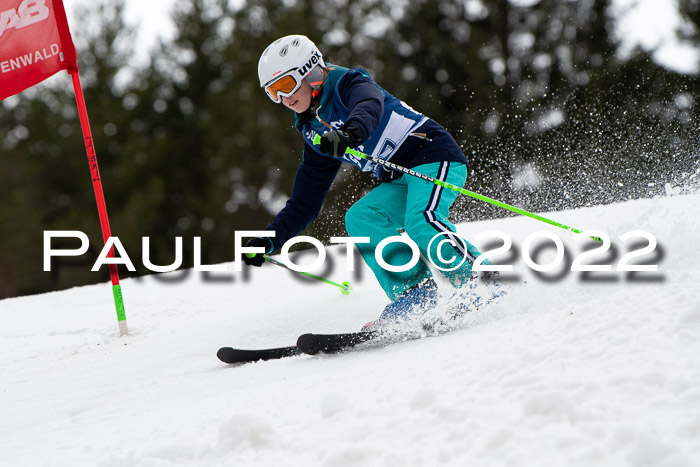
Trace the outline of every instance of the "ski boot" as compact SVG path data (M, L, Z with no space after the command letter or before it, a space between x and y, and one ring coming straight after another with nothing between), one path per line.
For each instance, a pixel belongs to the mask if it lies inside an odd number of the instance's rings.
M367 332L375 331L380 332L395 323L408 320L416 317L434 308L438 302L438 288L435 282L431 277L405 290L397 299L385 307L380 316L377 320L369 322L363 326L362 331Z

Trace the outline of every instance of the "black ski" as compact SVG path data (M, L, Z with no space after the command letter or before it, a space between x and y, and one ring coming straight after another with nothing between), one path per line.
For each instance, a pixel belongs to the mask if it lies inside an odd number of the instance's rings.
M287 346L287 347L253 350L236 349L229 347L223 347L218 350L217 356L222 362L230 364L241 363L247 363L268 360L278 359L298 355L303 352L295 346Z
M296 346L251 350L240 349L229 347L223 347L218 350L217 357L223 362L229 364L247 363L284 358L302 354L335 353L348 349L377 337L379 334L375 332L358 332L356 333L332 334L305 334L299 337Z
M348 349L377 337L380 334L376 332L358 332L354 333L334 334L305 334L299 337L297 343L297 348L304 353L314 355L320 353L336 353Z

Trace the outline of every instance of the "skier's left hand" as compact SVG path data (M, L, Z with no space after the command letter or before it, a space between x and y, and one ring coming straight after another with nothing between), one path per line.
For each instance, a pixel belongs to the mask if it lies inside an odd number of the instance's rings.
M248 256L250 254L243 254L242 259L244 263L250 266L260 267L265 261L264 253L255 253ZM246 242L245 247L260 247L265 248L268 253L271 248L271 244L269 238L258 237L250 239Z
M362 138L362 134L358 127L351 124L332 131L328 132L321 137L319 152L336 157L342 157L349 146L350 148L354 147L358 145Z

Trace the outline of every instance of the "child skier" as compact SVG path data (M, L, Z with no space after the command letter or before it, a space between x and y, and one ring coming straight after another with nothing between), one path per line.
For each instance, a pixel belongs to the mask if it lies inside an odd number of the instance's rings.
M398 235L401 228L419 248L422 255L443 271L452 286L459 289L471 276L471 265L480 251L454 234L456 229L448 220L449 209L458 194L416 177L385 169L381 164L345 154L346 148L352 148L460 187L465 184L468 168L467 159L451 135L438 123L416 111L378 86L363 68L349 69L324 63L322 54L310 39L302 35L290 35L276 40L262 53L258 67L260 84L274 103L281 103L295 112L295 126L304 139L303 157L296 174L291 198L265 230L274 232L276 236L251 238L245 246L262 247L268 254L280 249L286 241L302 232L318 216L326 195L342 163L352 164L364 172L369 172L383 182L351 207L345 217L346 231L353 237L369 237L369 242L356 244L363 258L373 272L391 302L384 310L374 327L392 318L405 317L435 305L437 301L437 286L426 263L422 260L406 272L390 272L379 265L375 257L375 248L385 238ZM384 249L382 256L395 266L408 264L414 253L408 245L396 242ZM250 257L243 255L245 264L259 266L264 262L263 253ZM316 134L321 136L320 145L313 145Z

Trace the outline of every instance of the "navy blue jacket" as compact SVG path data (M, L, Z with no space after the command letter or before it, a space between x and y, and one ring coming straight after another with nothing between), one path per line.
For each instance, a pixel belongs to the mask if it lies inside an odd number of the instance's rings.
M316 148L305 141L302 161L298 167L290 199L265 230L276 232L275 237L270 238L271 246L269 253L279 250L287 240L301 233L318 216L326 196L342 164L339 159L318 152ZM353 124L360 129L365 139L371 135L382 118L384 110L384 97L380 88L368 77L353 70L349 70L338 80L338 92L344 104L351 110L345 125ZM466 157L452 137L444 128L431 119L427 119L415 132L425 134L428 138L416 137L409 137L399 148L390 160L394 163L409 168L433 162L449 161L467 164ZM301 131L309 130L308 121L315 117L307 111L303 114L297 114L297 129ZM384 183L403 174L383 171L377 175ZM322 88L321 102L324 94L333 90Z

